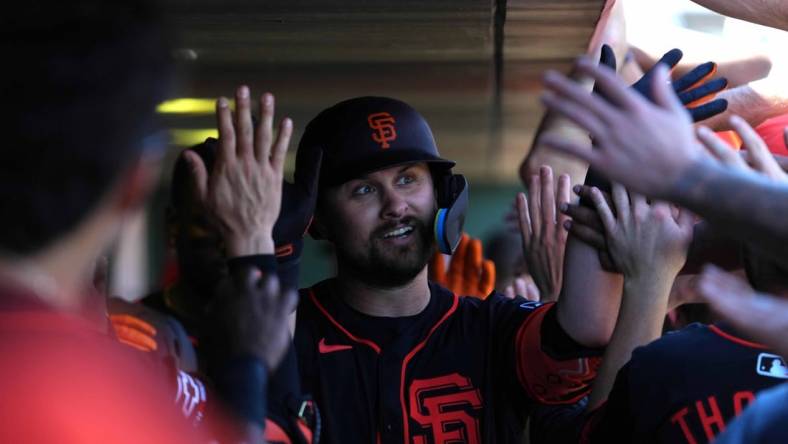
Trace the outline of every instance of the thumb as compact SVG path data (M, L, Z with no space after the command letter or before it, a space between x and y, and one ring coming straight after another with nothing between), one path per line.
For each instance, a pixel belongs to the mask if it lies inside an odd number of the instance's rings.
M207 196L207 188L208 174L204 163L198 154L192 151L185 151L183 155L188 163L192 188L192 193L198 203L205 203Z

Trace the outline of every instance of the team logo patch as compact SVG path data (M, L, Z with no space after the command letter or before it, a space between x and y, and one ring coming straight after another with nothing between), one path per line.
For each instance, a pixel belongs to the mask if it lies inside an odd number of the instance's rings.
M371 129L375 130L371 136L374 141L380 144L382 149L386 149L390 147L389 142L396 140L397 136L396 129L394 125L396 121L390 113L386 112L372 113L368 117L368 122Z
M427 436L431 434L432 439L425 435L413 436L413 444L424 444L428 443L443 444L460 443L477 444L481 443L480 434L480 426L477 412L482 409L482 401L480 391L474 387L470 379L457 373L428 379L414 380L409 387L410 403L410 415L424 430Z
M756 370L759 375L775 378L784 379L788 379L788 367L782 357L777 355L765 353L761 353L758 357Z

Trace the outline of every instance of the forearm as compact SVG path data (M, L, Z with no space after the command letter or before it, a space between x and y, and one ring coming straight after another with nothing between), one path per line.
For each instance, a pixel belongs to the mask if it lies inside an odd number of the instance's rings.
M569 120L548 111L543 117L536 132L533 143L529 152L521 164L519 171L522 183L527 187L531 176L539 173L539 168L544 165L550 166L556 179L563 174L569 175L571 185L583 182L588 166L585 162L571 156L567 156L540 144L541 138L547 135L552 135L587 146L591 150L591 142L587 131L580 128ZM590 92L594 84L586 80L577 80Z
M788 4L783 0L749 0L745 1L737 0L693 0L694 2L721 14L727 16L767 26L788 30Z
M773 181L761 175L726 168L710 160L700 160L687 168L668 192L667 200L675 202L701 216L718 229L739 240L753 244L782 264L788 266L788 251L783 247L788 241L788 226L785 222L788 218L788 185Z
M606 345L613 331L621 300L622 282L621 275L604 271L599 262L597 250L580 241L570 237L567 243L564 266L563 285L557 308L558 320L564 330L577 342L588 347L598 347Z
M721 92L717 97L727 99L728 107L725 112L704 121L702 124L718 131L731 129L729 122L730 117L734 115L740 116L752 126L756 126L773 117L788 113L788 100L776 87L775 80L771 78Z
M640 278L625 279L623 300L614 331L605 353L591 392L588 409L593 410L605 401L609 395L619 371L629 360L634 349L647 344L660 337L669 294L674 277L667 273L654 273Z

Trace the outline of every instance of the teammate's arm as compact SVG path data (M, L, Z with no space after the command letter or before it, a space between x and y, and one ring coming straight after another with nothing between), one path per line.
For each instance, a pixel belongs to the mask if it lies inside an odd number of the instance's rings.
M692 0L692 1L721 14L743 20L788 31L788 4L782 0L750 0L746 1L732 0Z
M728 100L728 109L723 113L704 121L705 125L716 131L732 129L729 122L731 116L738 115L750 124L756 126L768 119L788 113L788 99L784 92L783 79L773 75L767 78L736 87L719 93L718 97Z
M647 203L645 198L636 194L628 194L624 188L613 184L613 200L615 204L615 216L599 189L592 189L591 197L603 223L609 250L614 263L624 276L624 289L621 307L615 328L594 383L588 407L593 410L607 398L619 369L628 361L634 348L652 341L660 336L672 284L684 262L692 234L693 215L681 210L674 216L669 205L663 202Z
M730 169L721 165L698 145L687 113L668 87L666 69L658 72L652 84L657 99L654 105L631 91L610 72L598 68L590 61L580 61L579 69L596 79L616 100L612 104L587 95L583 90L559 74L547 76L546 85L561 95L560 99L554 95L543 97L547 106L571 117L590 131L601 148L592 152L582 147L556 139L545 140L550 146L586 160L607 176L649 196L666 199L689 209L737 238L748 241L784 264L788 263L788 256L782 246L788 239L788 226L782 222L788 217L788 186L749 172Z

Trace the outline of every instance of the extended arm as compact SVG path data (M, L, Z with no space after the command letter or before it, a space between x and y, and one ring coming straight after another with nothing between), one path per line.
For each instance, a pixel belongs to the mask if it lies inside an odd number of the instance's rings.
M693 0L694 2L721 14L754 23L781 29L788 31L788 3L782 0L749 0L745 1L737 0Z

